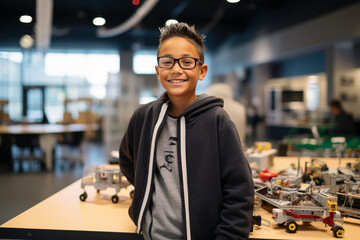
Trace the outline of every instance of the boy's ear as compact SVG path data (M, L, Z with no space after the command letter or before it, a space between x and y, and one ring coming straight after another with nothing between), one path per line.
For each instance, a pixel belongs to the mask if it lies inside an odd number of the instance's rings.
M208 70L208 65L205 64L201 65L201 66L198 79L201 80L203 80L205 77Z
M157 79L160 80L159 75L159 67L156 65L155 67Z

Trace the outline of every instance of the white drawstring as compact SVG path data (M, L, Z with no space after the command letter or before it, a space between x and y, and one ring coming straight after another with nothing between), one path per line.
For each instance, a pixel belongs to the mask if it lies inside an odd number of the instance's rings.
M137 230L138 235L140 232L141 227L141 223L145 208L149 197L151 185L152 176L153 168L155 145L156 138L160 125L162 122L166 113L168 107L168 103L164 103L162 106L159 116L159 117L155 125L151 141L150 157L149 162L148 172L147 181L144 198L143 199L138 219Z
M180 148L181 154L181 161L183 181L184 202L185 212L185 216L186 232L187 240L191 240L190 223L189 203L188 184L187 178L186 151L186 131L185 118L183 115L180 120L180 144L181 150Z

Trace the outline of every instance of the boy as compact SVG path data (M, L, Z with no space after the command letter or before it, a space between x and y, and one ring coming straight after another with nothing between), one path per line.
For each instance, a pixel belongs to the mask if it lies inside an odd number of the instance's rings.
M120 164L121 170L135 188L133 200L128 213L146 240L177 239L197 240L224 239L248 239L253 211L254 189L250 168L241 148L241 144L235 126L223 109L223 100L213 97L195 96L196 81L204 79L208 68L204 61L204 51L203 38L194 28L184 23L177 23L162 28L158 48L158 64L155 68L158 79L166 91L158 100L140 107L134 112L120 147Z

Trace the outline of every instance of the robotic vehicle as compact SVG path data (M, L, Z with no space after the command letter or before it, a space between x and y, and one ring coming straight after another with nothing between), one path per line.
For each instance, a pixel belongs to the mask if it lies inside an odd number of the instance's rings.
M88 195L85 190L85 187L92 186L96 189L98 194L101 190L105 190L108 188L115 188L115 194L111 197L112 203L117 203L119 200L118 194L122 188L127 188L130 184L126 179L121 172L119 168L115 168L110 166L102 165L96 165L94 166L89 166L85 167L84 174L81 183L81 187L85 191L79 197L81 201L85 201ZM132 191L129 196L132 197L133 193Z
M343 222L343 216L337 209L337 196L332 196L322 191L313 192L312 187L316 184L312 181L308 187L303 191L293 188L279 187L274 189L272 185L258 189L255 192L256 196L260 199L269 203L274 206L272 213L273 220L279 225L286 225L286 231L290 233L295 233L298 228L297 222L315 222L322 221L326 226L330 226L334 237L339 238L343 237L345 232L342 226Z

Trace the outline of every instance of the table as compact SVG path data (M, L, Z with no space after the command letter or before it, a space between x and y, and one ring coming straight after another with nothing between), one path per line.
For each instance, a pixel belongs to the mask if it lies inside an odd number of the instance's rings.
M131 199L128 195L133 188L131 185L126 189L122 189L119 194L119 202L115 204L111 202L111 197L114 193L114 189L108 189L97 194L95 189L86 189L88 196L85 202L79 201L79 195L84 192L81 188L81 180L79 180L0 226L0 238L21 239L27 238L42 239L136 239L142 239L136 232L136 227L128 215L128 209L131 203ZM299 239L303 240L312 239L334 239L332 232L329 227L325 227L323 223L319 222L314 222L309 224L303 223L299 223L299 227L297 232L293 234L287 233L284 226L279 226L271 219L271 205L267 204L261 208L255 209L254 213L261 215L262 219L270 221L270 227L263 226L254 226L254 230L250 235L250 239ZM360 220L352 218L344 218L344 224L345 234L343 239L357 239L360 234ZM286 167L298 161L296 157L274 157L274 166ZM329 158L321 160L328 162L329 167L336 167L338 163L338 159ZM357 161L354 159L345 159L343 165L347 161ZM309 160L305 156L303 160Z
M45 162L47 170L53 170L53 150L55 145L57 141L57 134L63 133L82 132L91 129L93 130L97 128L97 126L93 124L70 124L66 125L60 124L30 124L26 125L0 125L0 135L5 135L5 138L10 136L31 135L39 135L39 142L40 146L45 153ZM3 142L6 147L10 149L10 143Z
M297 157L281 157L277 156L273 158L273 166L269 168L270 170L275 171L280 171L290 167L294 164L297 168L299 158ZM339 167L339 158L314 157L310 157L304 156L300 158L300 167L301 167L303 171L305 167L305 162L311 162L311 159L317 159L327 164L328 168L331 169L335 169ZM353 158L341 158L340 161L340 166L345 168L347 163L355 163L360 160L359 159Z
M121 190L119 194L119 202L115 204L111 202L111 196L115 194L115 189L108 189L99 193L92 187L86 188L88 196L85 202L80 202L79 195L84 192L81 188L81 179L72 184L0 226L0 238L22 239L27 238L40 239L141 239L136 232L136 227L128 215L128 209L131 203L131 199L129 194L133 187L131 186Z

